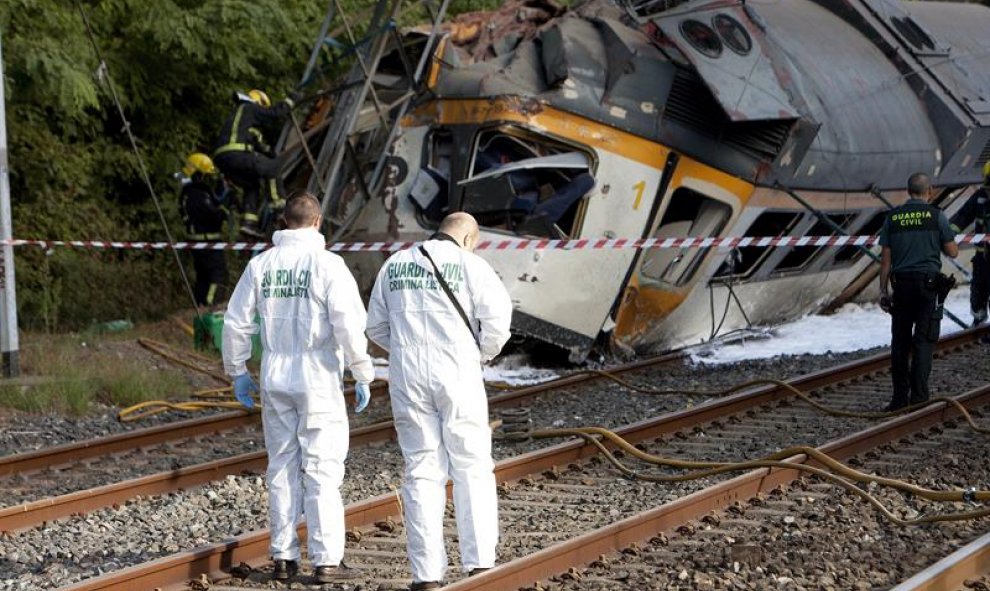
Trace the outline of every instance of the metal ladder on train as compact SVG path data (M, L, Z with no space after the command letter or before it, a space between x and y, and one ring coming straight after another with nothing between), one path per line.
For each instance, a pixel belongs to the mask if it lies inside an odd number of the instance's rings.
M350 64L349 70L342 83L325 94L336 96L328 128L316 155L307 154L314 166L306 189L321 200L324 217L334 225L333 241L348 229L363 206L380 190L390 149L398 133L399 123L408 111L419 89L450 0L442 0L438 7L433 0L378 0L371 12L364 37L357 40L352 21L342 8L339 0L330 0L323 23L300 83L300 87L310 84L321 55L325 50L342 49ZM433 23L417 64L413 66L395 25L396 18L416 7L424 7ZM394 42L404 70L402 91L397 98L385 104L374 85L381 61L390 41ZM378 123L372 134L380 141L368 143L377 146L375 153L366 154L363 163L353 143L356 123L372 114ZM294 126L298 134L297 139L304 149L295 155L297 163L308 150L308 140L294 119L283 131L277 146L279 152L286 148ZM347 182L355 182L361 202L341 208L341 192ZM334 37L344 33L348 44L340 44ZM367 175L368 166L373 159L375 165ZM339 20L335 29L330 27Z

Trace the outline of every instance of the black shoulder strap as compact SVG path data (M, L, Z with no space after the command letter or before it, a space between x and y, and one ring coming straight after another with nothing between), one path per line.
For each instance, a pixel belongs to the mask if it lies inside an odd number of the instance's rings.
M478 339L464 310L442 275L433 259L424 247L420 245L419 250L430 262L434 270L434 275L437 281L457 311L477 344L478 344Z

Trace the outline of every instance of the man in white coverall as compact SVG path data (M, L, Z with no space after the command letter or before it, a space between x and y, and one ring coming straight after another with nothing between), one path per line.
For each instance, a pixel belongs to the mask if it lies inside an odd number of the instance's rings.
M438 232L422 245L433 262L418 247L394 253L381 268L370 299L367 336L390 353L389 366L391 403L398 440L406 463L402 495L409 557L413 576L412 591L440 588L448 564L442 535L448 476L452 481L459 544L463 570L471 574L494 566L498 536L497 499L486 393L481 366L497 355L509 337L512 305L504 285L488 263L471 252L479 239L478 223L467 213L453 213L443 220ZM435 277L438 268L451 293L447 293ZM457 299L464 313L459 312L450 296Z
M275 580L288 580L296 574L301 555L295 525L304 511L308 528L308 555L315 569L315 581L322 583L356 576L353 570L341 565L345 541L344 510L340 492L349 440L348 422L342 388L344 362L356 380L357 413L367 405L374 372L363 331L367 317L354 278L342 259L326 250L324 237L319 233L321 206L313 196L305 194L287 201L283 216L287 229L273 234L274 247L251 260L229 300L224 325L222 348L226 373L234 377L235 396L249 407L253 405L250 390L257 390L244 366L251 354L251 337L260 331L263 350L261 369L261 392L263 427L268 458L269 519ZM254 321L260 316L260 328Z

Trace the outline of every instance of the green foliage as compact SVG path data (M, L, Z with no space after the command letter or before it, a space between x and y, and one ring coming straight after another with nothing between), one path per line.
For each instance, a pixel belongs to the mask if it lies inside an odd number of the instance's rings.
M69 414L77 416L85 415L89 411L93 398L93 385L86 380L77 378L67 378L35 386L19 386L7 385L0 387L0 406L33 413L54 414Z
M59 239L164 240L166 236L138 167L76 2L53 0L8 0L0 5L0 33L3 45L14 233L17 237ZM209 150L236 91L260 86L276 99L291 91L301 72L325 6L310 0L83 0L81 4L90 21L100 51L144 158L173 235L181 235L172 174L191 150ZM81 326L126 315L136 318L158 317L189 304L171 254L77 252L61 250L46 255L40 249L17 250L17 285L21 325L49 329Z
M6 0L0 4L0 38L3 48L14 236L24 238L160 241L167 237L138 167L108 83L110 79L137 140L173 235L181 236L173 174L191 150L209 151L231 106L230 97L234 91L261 87L276 101L297 85L328 3L320 0ZM15 251L19 314L22 326L50 330L80 327L124 316L136 320L162 317L177 308L189 307L172 253L114 253L22 248ZM376 0L340 0L357 39L362 37ZM448 14L497 7L498 0L453 0ZM401 25L426 21L426 10L414 7L399 16ZM87 16L106 68L101 67L80 11ZM346 44L347 36L336 20L337 38Z
M125 408L145 401L171 399L186 393L189 389L188 383L181 373L173 369L148 368L132 361L123 360L111 371L105 371L96 377L101 401L111 405Z

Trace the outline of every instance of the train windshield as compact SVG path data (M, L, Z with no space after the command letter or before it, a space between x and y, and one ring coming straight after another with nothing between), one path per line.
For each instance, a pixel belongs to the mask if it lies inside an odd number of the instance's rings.
M511 232L524 236L568 238L578 233L583 202L595 184L588 155L571 147L545 138L533 137L517 130L508 131L501 129L483 132L479 138L468 178L457 182L462 192L461 209L475 216L483 227Z

